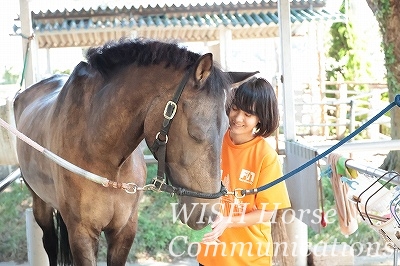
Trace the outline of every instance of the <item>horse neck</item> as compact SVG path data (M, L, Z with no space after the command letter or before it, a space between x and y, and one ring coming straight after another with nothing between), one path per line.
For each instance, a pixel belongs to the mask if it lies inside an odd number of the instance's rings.
M98 91L93 99L93 108L90 115L91 119L90 123L89 136L93 139L97 146L96 151L102 154L106 154L117 164L128 157L144 138L144 120L154 99L160 97L161 92L158 88L162 87L159 75L162 71L157 71L141 68L133 71L127 70L116 76ZM149 77L150 73L155 73L153 77Z

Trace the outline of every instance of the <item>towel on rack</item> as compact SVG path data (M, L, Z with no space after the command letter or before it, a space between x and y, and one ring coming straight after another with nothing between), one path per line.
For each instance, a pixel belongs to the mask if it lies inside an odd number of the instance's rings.
M358 229L357 212L356 206L349 201L347 197L348 189L348 184L341 181L342 175L338 173L337 168L340 159L342 160L341 164L343 164L343 160L341 156L332 152L328 157L328 164L330 164L332 172L332 175L330 179L333 191L338 218L340 230L343 235L349 235L353 233Z

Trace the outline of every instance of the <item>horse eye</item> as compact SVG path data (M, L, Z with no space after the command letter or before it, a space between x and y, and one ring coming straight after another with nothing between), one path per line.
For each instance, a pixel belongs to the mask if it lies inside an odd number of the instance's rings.
M199 143L203 142L206 138L206 133L203 129L199 127L195 128L191 127L188 131L189 136L195 140L195 141Z
M197 126L200 125L206 125L210 122L208 118L207 117L207 113L197 113L199 112L194 113L193 111L193 107L196 103L192 101L183 101L182 103L183 107L183 111L187 117L188 118L188 122L187 127L188 135L198 143L200 143L206 140L207 136L208 127L206 126Z

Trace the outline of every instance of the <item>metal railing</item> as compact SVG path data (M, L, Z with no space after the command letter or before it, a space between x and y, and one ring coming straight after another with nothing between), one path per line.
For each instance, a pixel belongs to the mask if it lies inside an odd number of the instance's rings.
M21 173L19 167L18 169L9 174L8 176L1 180L0 181L0 192L1 192L14 182L16 180L21 177Z

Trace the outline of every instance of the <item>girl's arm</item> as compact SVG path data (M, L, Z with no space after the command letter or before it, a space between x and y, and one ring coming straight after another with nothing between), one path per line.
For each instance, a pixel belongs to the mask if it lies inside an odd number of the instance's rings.
M250 212L243 215L235 216L224 216L220 215L211 225L213 229L211 233L206 233L203 238L203 242L211 242L216 240L223 233L226 228L243 227L250 226L259 223L270 222L273 215L274 215L275 211L255 210Z

